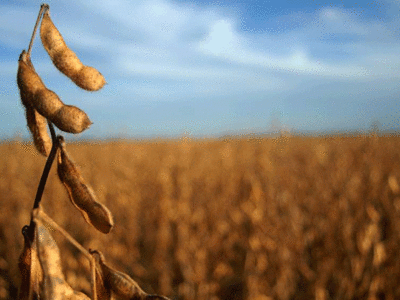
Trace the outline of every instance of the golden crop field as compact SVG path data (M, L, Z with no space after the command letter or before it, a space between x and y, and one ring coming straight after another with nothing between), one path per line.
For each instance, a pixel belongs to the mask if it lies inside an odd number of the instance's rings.
M130 275L148 292L163 294L175 299L243 299L262 300L317 299L400 299L400 137L370 136L350 137L293 137L211 140L161 140L71 143L66 146L100 200L113 212L116 225L108 236L98 232L86 223L70 201L56 174L55 164L51 170L42 201L43 209L86 248L101 250L112 266ZM17 262L23 245L21 228L30 221L30 212L46 158L35 152L31 143L9 142L0 145L0 299L15 299L19 282ZM90 294L89 265L86 259L58 233L53 233L62 254L64 272L68 282L77 290Z

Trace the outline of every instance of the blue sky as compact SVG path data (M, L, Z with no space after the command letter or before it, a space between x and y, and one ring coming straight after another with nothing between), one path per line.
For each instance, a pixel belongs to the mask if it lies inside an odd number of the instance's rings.
M74 1L48 1L51 16L70 48L75 51L83 63L96 67L105 77L108 84L99 92L87 92L80 89L55 69L37 37L32 52L32 62L48 88L56 92L65 103L75 105L86 111L94 124L79 136L84 138L180 136L216 136L235 133L267 132L273 128L298 131L368 130L375 121L383 131L400 129L400 0L368 1L188 1L151 0L141 1L118 0L108 1L96 0ZM41 2L31 1L3 1L0 5L0 79L0 138L29 137L16 83L17 60L21 51L27 48Z

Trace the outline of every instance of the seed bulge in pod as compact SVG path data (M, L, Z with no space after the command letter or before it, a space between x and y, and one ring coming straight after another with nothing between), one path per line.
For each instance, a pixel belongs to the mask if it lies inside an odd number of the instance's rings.
M26 52L22 51L18 62L17 81L18 86L20 91L21 100L24 106L28 106L32 105L32 99L35 93L39 90L45 89L46 88L42 81L33 68L28 64L28 60Z
M96 197L90 186L84 180L75 164L71 160L66 150L65 142L60 138L60 150L58 156L58 166L57 170L59 178L66 188L69 195L70 200L81 213L86 221L102 233L109 233L114 224L111 212L104 205L97 201Z
M53 121L56 117L57 112L65 105L60 99L56 93L46 88L37 91L34 95L33 100L32 98L33 105L38 112L50 120Z
M76 55L66 44L60 33L52 21L48 9L43 16L41 24L40 32L42 43L57 69L72 80L77 86L89 91L96 91L102 88L106 82L104 76L96 69L92 67L86 66L82 63Z
M80 133L88 128L92 123L86 113L82 110L75 106L69 105L65 105L60 108L57 112L51 119L51 120L60 130L71 133Z
M57 52L63 52L66 46L65 42L62 36L52 21L49 14L49 9L43 15L40 30L40 32L42 43L45 49L52 58Z
M125 273L117 271L108 266L105 262L104 256L101 252L93 249L90 253L99 255L99 264L102 272L104 276L105 286L110 288L117 297L124 300L135 300L146 299L147 293L145 293L135 281Z
M17 79L17 81L20 92L22 102L25 107L32 106L43 116L51 120L54 116L64 104L54 92L46 88L39 75L35 71L29 59L24 51L20 55Z
M62 52L56 52L54 56L54 60L57 64L57 68L64 74L77 74L83 67L83 65L77 56L73 51L66 47Z
M27 124L33 138L34 144L39 153L45 156L48 156L51 150L52 145L52 141L47 130L47 122L46 118L41 115L31 106L26 106L26 114Z
M73 75L73 80L77 85L83 89L90 91L96 91L102 88L106 83L104 76L96 69L92 67L88 66L83 66L83 68L78 72Z

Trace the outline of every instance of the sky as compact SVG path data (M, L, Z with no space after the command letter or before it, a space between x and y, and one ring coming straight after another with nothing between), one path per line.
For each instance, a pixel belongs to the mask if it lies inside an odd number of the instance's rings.
M55 68L41 43L39 35L35 39L31 57L36 70L48 88L57 93L64 103L77 106L85 111L93 123L89 129L73 137L88 138L109 138L128 137L132 138L189 136L202 137L236 134L265 133L274 130L316 133L338 131L370 130L374 126L382 130L400 130L400 0L364 1L288 1L241 1L101 0L49 1L51 18L63 36L67 44L78 56L84 64L97 68L107 79L106 87L96 92L87 92L77 87ZM16 82L17 60L22 50L27 49L41 2L40 1L2 1L0 7L0 139L29 136Z

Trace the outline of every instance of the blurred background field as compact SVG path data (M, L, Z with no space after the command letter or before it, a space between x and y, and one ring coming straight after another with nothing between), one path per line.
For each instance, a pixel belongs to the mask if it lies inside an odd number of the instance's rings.
M47 183L42 203L45 211L85 247L102 250L109 264L133 277L147 292L164 294L174 299L242 299L264 300L315 299L400 299L400 136L379 136L370 134L357 136L304 137L282 136L274 138L180 139L172 140L80 142L67 144L68 150L99 198L114 214L116 225L111 234L103 235L88 225L69 201L67 194L57 177L54 164ZM17 261L23 245L21 228L30 221L30 212L45 160L35 152L30 142L13 141L0 143L0 299L15 299L19 280ZM90 293L88 261L58 234L54 233L61 250L66 278L75 289Z

